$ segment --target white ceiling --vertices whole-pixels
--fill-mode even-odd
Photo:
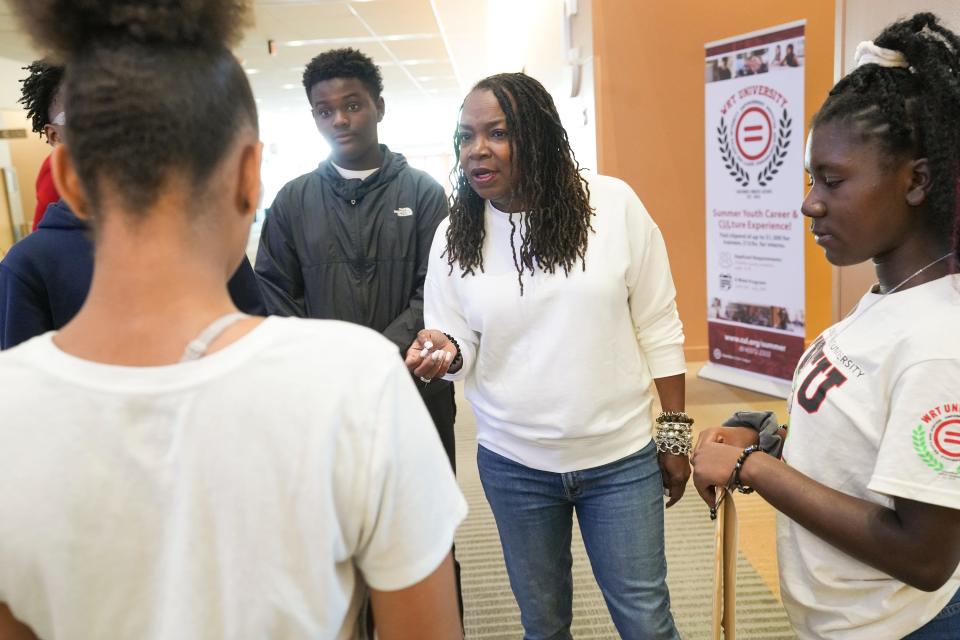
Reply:
[[[301,81],[304,66],[314,56],[330,48],[355,47],[370,56],[382,69],[387,103],[406,111],[415,103],[429,99],[444,102],[460,99],[471,81],[480,76],[475,70],[482,61],[486,19],[485,2],[465,0],[254,0],[255,23],[235,52],[248,72],[260,109],[269,112],[308,109]],[[0,0],[0,57],[26,62],[41,56],[14,19],[7,0]],[[267,50],[270,39],[277,44],[272,56]]]
[[[382,70],[386,101],[427,99],[460,95],[461,89],[430,0],[375,0],[368,2],[332,0],[323,1],[261,0],[255,3],[255,24],[236,51],[248,71],[255,94],[261,101],[261,108],[293,107],[305,108],[307,103],[302,83],[303,68],[312,57],[331,48],[354,47],[369,55]],[[268,40],[276,42],[276,55],[268,54]]]

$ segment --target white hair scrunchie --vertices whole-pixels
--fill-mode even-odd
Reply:
[[[883,48],[878,46],[871,41],[863,41],[857,46],[855,54],[855,67],[859,67],[866,64],[876,64],[882,67],[891,68],[909,68],[909,64],[904,55],[900,52],[895,50]]]

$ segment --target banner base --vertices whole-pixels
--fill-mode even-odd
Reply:
[[[711,362],[704,365],[696,375],[701,378],[750,390],[782,399],[789,398],[791,391],[791,383],[767,376],[745,372],[735,368],[717,364]]]

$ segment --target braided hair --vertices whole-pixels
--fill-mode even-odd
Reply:
[[[932,230],[944,237],[952,238],[956,261],[960,262],[960,208],[957,201],[960,188],[960,37],[939,23],[939,19],[931,13],[921,13],[888,26],[874,41],[876,46],[902,52],[910,68],[886,68],[873,63],[860,66],[836,84],[823,106],[813,119],[813,126],[829,122],[841,122],[862,139],[876,142],[889,160],[912,156],[927,158],[931,173],[931,187],[927,199],[929,220]]]
[[[57,95],[64,73],[64,67],[49,63],[45,60],[38,60],[23,68],[29,75],[21,81],[21,96],[18,102],[24,107],[31,122],[33,131],[40,135],[44,135],[46,125],[50,123],[50,108]]]
[[[585,256],[593,211],[590,205],[589,186],[583,177],[552,98],[540,82],[522,73],[507,73],[488,77],[476,84],[470,93],[487,89],[494,95],[505,117],[510,143],[511,159],[518,181],[510,199],[521,203],[527,212],[525,224],[521,227],[519,252],[514,245],[516,226],[511,214],[511,243],[522,296],[524,271],[534,274],[535,267],[552,274],[559,266],[567,275],[578,261],[585,270]],[[462,277],[483,271],[484,201],[471,187],[460,161],[460,138],[454,135],[455,164],[451,174],[454,190],[451,201],[445,254],[452,274],[455,263],[459,265]]]
[[[170,178],[183,178],[198,196],[237,138],[238,132],[257,128],[256,107],[246,74],[228,47],[237,42],[250,16],[251,0],[12,0],[13,9],[39,47],[50,50],[54,59],[65,61],[64,94],[69,152],[95,219],[102,205],[104,190],[109,190],[130,216],[141,215],[152,207]]]

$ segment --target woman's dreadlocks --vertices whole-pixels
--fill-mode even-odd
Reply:
[[[551,96],[538,81],[522,73],[511,73],[491,76],[477,83],[472,91],[488,90],[492,92],[505,116],[507,129],[510,134],[511,158],[518,181],[512,198],[522,204],[526,212],[525,228],[521,228],[519,252],[512,246],[522,296],[524,270],[534,274],[535,267],[552,274],[559,265],[567,275],[578,261],[585,270],[585,255],[593,211],[589,202],[589,186],[583,177]],[[460,139],[455,135],[454,145],[457,161],[452,173],[454,192],[452,197],[445,255],[452,273],[455,264],[459,265],[463,276],[474,274],[476,269],[483,271],[484,201],[470,186],[460,161]],[[511,224],[515,232],[516,228],[511,215]]]

